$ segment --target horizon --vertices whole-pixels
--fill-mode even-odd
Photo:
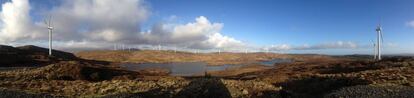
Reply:
[[[152,49],[160,45],[170,50],[177,47],[181,50],[209,51],[214,52],[218,50],[244,52],[245,50],[252,51],[269,51],[277,53],[302,54],[348,55],[357,54],[373,54],[373,43],[376,37],[375,29],[378,24],[382,24],[384,34],[383,55],[402,54],[414,54],[414,45],[412,37],[414,36],[414,5],[414,1],[406,0],[401,1],[371,0],[358,1],[354,0],[345,1],[339,0],[328,1],[324,0],[314,1],[299,0],[295,1],[278,1],[268,0],[252,1],[248,0],[234,1],[222,1],[218,0],[204,1],[179,0],[175,1],[153,0],[75,0],[44,0],[40,1],[28,0],[3,0],[1,9],[0,44],[15,46],[32,45],[47,47],[47,29],[43,23],[44,18],[51,14],[54,28],[53,34],[54,40],[54,49],[71,51],[82,50],[110,50],[121,46],[134,47],[148,47]]]

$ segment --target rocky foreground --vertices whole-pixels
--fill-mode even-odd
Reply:
[[[41,98],[54,97],[74,97],[141,98],[171,98],[208,98],[251,97],[274,98],[319,98],[323,97],[330,98],[414,98],[414,58],[410,57],[388,57],[381,61],[371,61],[367,59],[359,59],[313,55],[289,55],[294,58],[296,62],[276,65],[271,69],[258,70],[223,76],[210,75],[197,77],[176,77],[163,75],[149,74],[145,72],[126,71],[118,66],[117,62],[101,61],[92,59],[86,60],[81,58],[69,59],[63,59],[59,56],[52,58],[50,62],[37,67],[21,68],[0,71],[0,97],[8,98],[15,97],[37,97]],[[20,54],[24,57],[37,57],[32,53],[19,49],[20,53],[29,53],[27,54]],[[46,54],[33,52],[39,56],[45,56]],[[238,70],[228,70],[226,73],[236,72]],[[31,59],[35,62],[44,60],[42,59]],[[261,56],[259,53],[254,55]]]
[[[71,63],[74,65],[62,65],[67,63],[60,63],[39,68],[33,69],[24,69],[4,72],[0,72],[0,87],[3,88],[3,93],[8,92],[12,94],[5,94],[12,96],[16,93],[22,93],[22,96],[35,96],[32,94],[37,94],[41,97],[44,96],[71,97],[75,96],[80,97],[115,97],[113,96],[124,97],[138,96],[147,97],[225,97],[247,97],[255,94],[259,94],[263,91],[271,91],[275,92],[281,89],[271,84],[260,81],[252,80],[236,80],[208,77],[196,77],[188,78],[164,76],[150,76],[140,75],[140,73],[132,72],[127,72],[115,70],[105,70],[104,73],[97,69],[93,70],[89,70],[88,67],[74,67],[81,63]],[[70,73],[65,73],[64,69],[72,68]],[[68,66],[64,68],[56,68],[57,66]],[[83,70],[88,70],[87,72],[83,72]]]

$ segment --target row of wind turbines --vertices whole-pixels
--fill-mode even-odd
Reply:
[[[374,57],[373,59],[377,61],[382,59],[381,55],[381,51],[382,49],[381,44],[383,43],[383,39],[382,28],[381,24],[379,24],[376,29],[377,34],[376,43],[374,43]],[[52,37],[54,26],[53,28],[52,22],[52,18],[50,15],[47,20],[46,18],[44,21],[44,22],[46,25],[48,30],[49,44],[49,56],[52,56],[52,41],[53,35]],[[159,43],[157,49],[159,51],[161,51],[161,46]],[[221,49],[218,49],[218,54],[222,53],[221,52]],[[175,53],[177,51],[177,47],[175,47],[174,50]],[[200,51],[196,50],[195,49],[195,53],[197,53]],[[248,51],[246,48],[245,53],[249,52]],[[268,51],[270,50],[266,50],[266,53],[270,52]],[[124,48],[124,46],[122,46],[122,51]],[[115,48],[116,50],[116,45]]]

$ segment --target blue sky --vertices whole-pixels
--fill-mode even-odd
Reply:
[[[145,20],[139,21],[140,32],[152,30],[155,25],[160,23],[184,25],[190,23],[196,23],[195,18],[202,16],[208,19],[211,24],[218,23],[223,25],[219,31],[220,35],[232,38],[252,47],[270,47],[270,45],[287,45],[291,48],[305,46],[325,46],[330,43],[347,42],[358,45],[358,47],[353,47],[310,49],[286,49],[286,52],[295,53],[312,53],[335,54],[367,54],[372,52],[371,46],[376,34],[375,29],[380,21],[383,27],[384,37],[384,51],[389,54],[400,53],[414,53],[414,38],[414,6],[414,1],[410,0],[215,0],[148,0],[140,3],[149,12]],[[29,14],[33,22],[42,20],[44,13],[52,13],[52,10],[64,5],[65,0],[30,0],[31,9]]]
[[[242,40],[261,45],[277,44],[281,44],[285,43],[297,45],[308,44],[316,44],[326,42],[339,41],[351,41],[362,44],[371,44],[371,40],[375,40],[375,29],[380,20],[384,29],[384,39],[385,43],[392,43],[397,45],[402,48],[412,49],[414,33],[414,29],[407,26],[407,22],[414,21],[414,1],[410,0],[315,0],[253,0],[240,0],[236,1],[228,0],[181,0],[177,1],[173,0],[152,0],[147,2],[149,2],[154,13],[153,21],[162,18],[174,15],[178,17],[180,21],[189,21],[196,16],[203,15],[207,17],[212,21],[224,23],[223,33]],[[410,46],[400,46],[408,44]]]

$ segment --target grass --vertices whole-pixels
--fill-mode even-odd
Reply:
[[[246,54],[242,53],[220,53],[222,54],[214,53],[197,53],[199,54],[184,52],[162,51],[154,51],[150,50],[136,51],[112,51],[109,50],[105,51],[89,51],[79,52],[75,54],[80,57],[85,59],[100,60],[114,62],[121,62],[144,63],[158,63],[181,62],[205,62],[209,65],[213,65],[236,64],[243,64],[261,61],[266,60],[270,60],[276,58],[294,58],[288,55],[271,53],[267,54],[263,53],[250,53]]]

